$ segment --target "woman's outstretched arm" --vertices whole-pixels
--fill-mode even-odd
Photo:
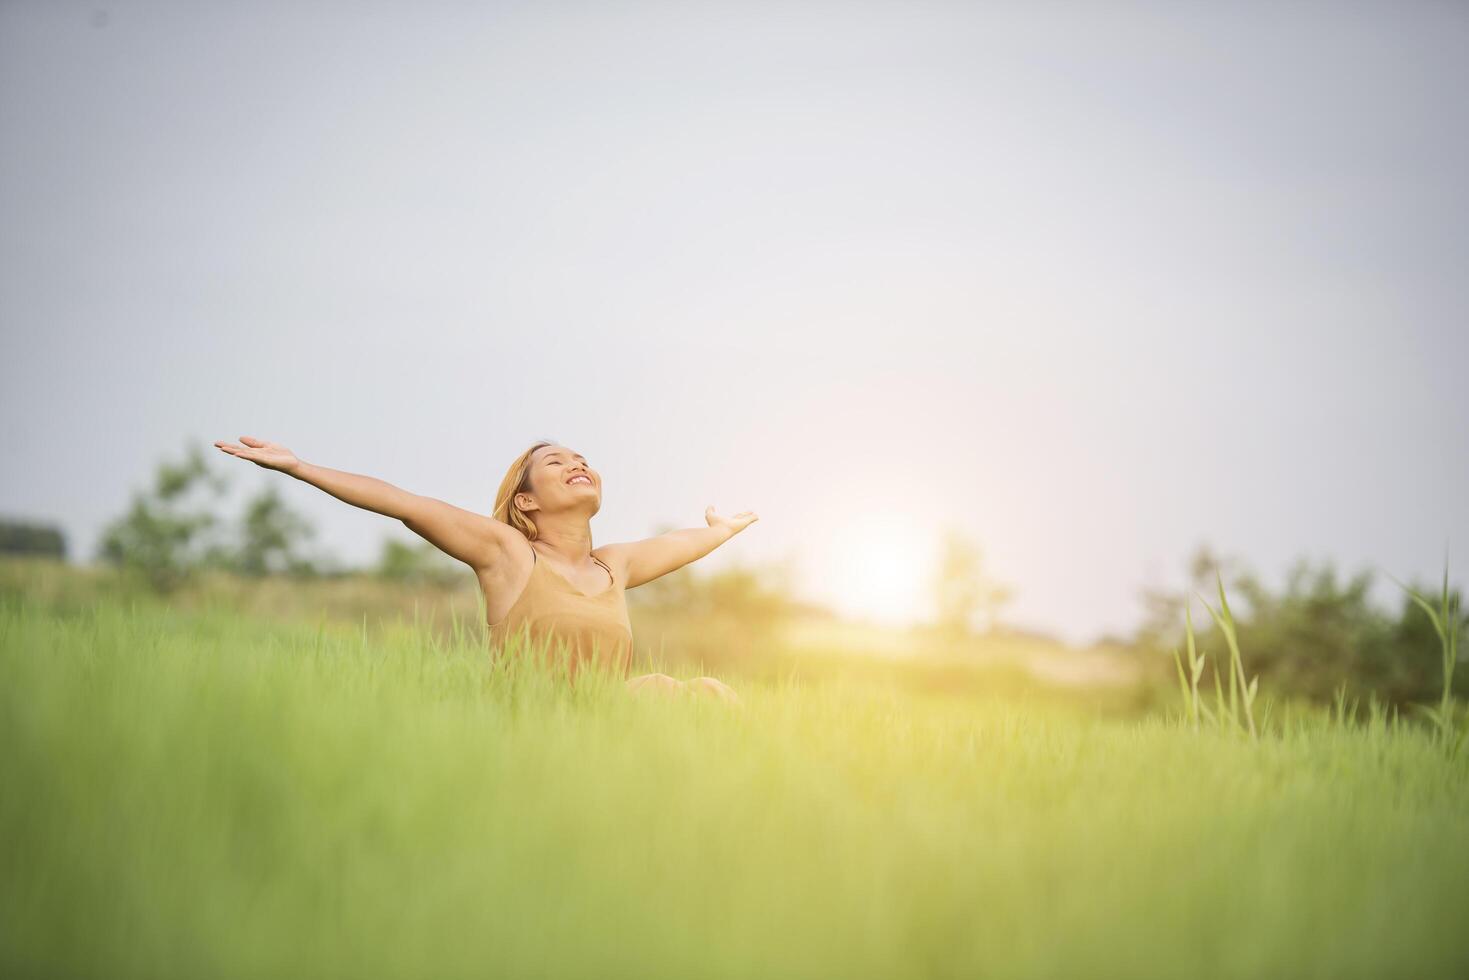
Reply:
[[[239,445],[218,441],[213,444],[224,452],[301,480],[351,505],[396,519],[446,553],[478,570],[496,563],[504,553],[509,536],[518,532],[498,520],[456,507],[441,500],[412,493],[376,478],[332,469],[303,461],[283,445],[242,436]]]
[[[677,530],[636,542],[609,545],[596,550],[605,558],[614,556],[624,564],[626,588],[632,588],[662,576],[706,555],[759,518],[752,511],[741,512],[729,518],[718,516],[711,505],[705,512],[707,527]]]

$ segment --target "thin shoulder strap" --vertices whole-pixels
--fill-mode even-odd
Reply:
[[[608,565],[595,555],[590,556],[607,571],[614,586],[616,585],[616,577],[614,572]]]

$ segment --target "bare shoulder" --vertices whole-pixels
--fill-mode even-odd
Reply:
[[[630,545],[623,543],[615,543],[613,544],[606,544],[593,549],[591,554],[609,566],[614,571],[619,581],[627,581],[628,558]]]

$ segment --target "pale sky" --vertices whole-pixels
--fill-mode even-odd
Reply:
[[[705,504],[762,518],[705,563],[792,560],[805,595],[892,618],[912,609],[915,579],[945,524],[967,529],[1018,595],[1006,619],[1080,640],[1136,624],[1142,586],[1181,583],[1185,557],[1202,540],[1277,579],[1297,555],[1433,578],[1448,542],[1469,568],[1469,180],[1469,5],[1452,3],[1306,4],[619,4],[93,4],[0,2],[0,404],[0,513],[59,521],[85,558],[103,525],[185,441],[260,435],[324,465],[366,473],[485,512],[513,455],[544,435],[584,452],[606,481],[597,543],[643,537],[660,524],[700,527]],[[339,558],[367,562],[401,526],[275,476]],[[268,473],[219,456],[252,489]]]

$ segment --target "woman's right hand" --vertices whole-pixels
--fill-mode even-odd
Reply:
[[[301,461],[287,448],[278,444],[247,436],[240,436],[240,445],[217,441],[212,444],[225,453],[253,462],[262,467],[294,475],[301,465]]]

